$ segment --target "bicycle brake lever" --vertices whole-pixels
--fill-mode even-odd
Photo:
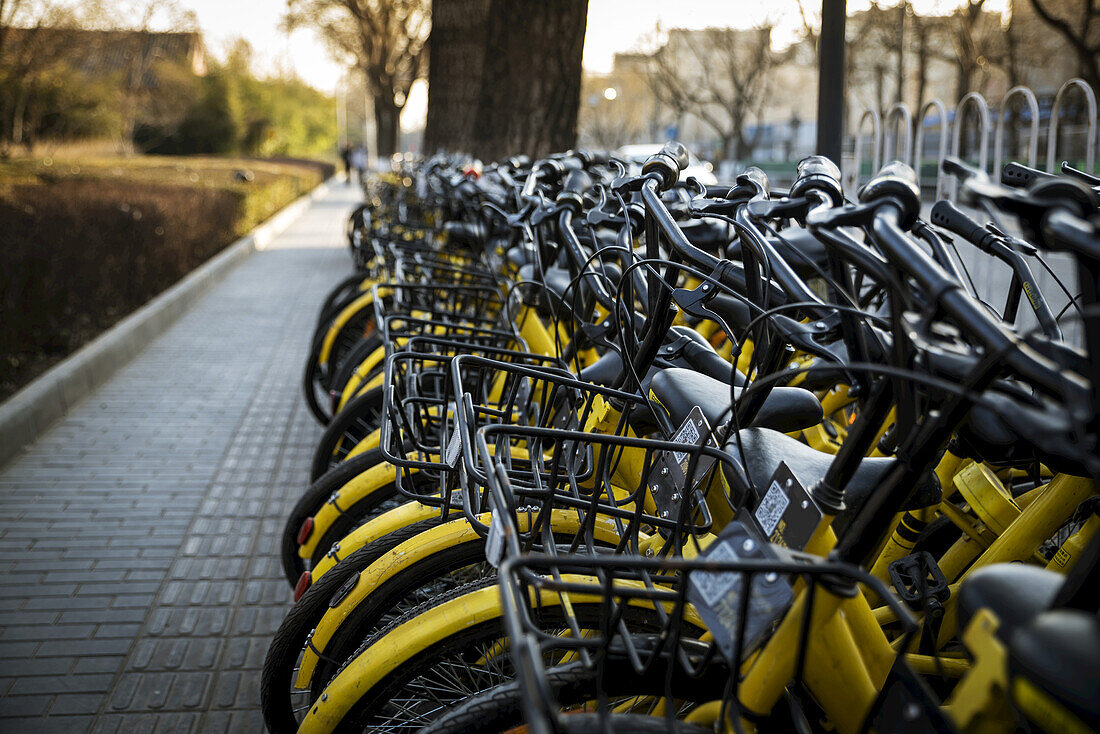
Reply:
[[[1022,254],[1030,256],[1035,256],[1038,252],[1038,248],[1026,241],[1006,233],[993,223],[988,223],[986,228],[1002,239],[1008,245]]]
[[[1100,186],[1100,178],[1070,165],[1067,161],[1062,161],[1060,168],[1062,173],[1079,179],[1088,185],[1095,187]]]
[[[755,219],[769,219],[778,217],[799,219],[804,217],[810,203],[807,197],[797,197],[792,199],[788,198],[774,199],[759,199],[748,202],[747,209],[749,216]]]
[[[552,202],[550,206],[537,209],[531,216],[530,221],[533,226],[538,226],[543,222],[556,215],[563,209],[563,204],[556,202]]]
[[[847,226],[860,227],[871,223],[880,202],[871,202],[864,204],[858,204],[836,208],[811,211],[807,216],[806,223],[809,228],[823,228],[828,229]]]
[[[709,283],[703,283],[693,289],[676,288],[672,295],[674,302],[686,313],[697,318],[711,320],[718,324],[731,341],[735,341],[734,332],[722,317],[710,309],[706,307],[706,301],[718,294],[718,289]]]

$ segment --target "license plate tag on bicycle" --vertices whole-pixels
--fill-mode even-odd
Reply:
[[[823,514],[810,494],[802,485],[786,464],[781,462],[772,477],[767,491],[754,512],[754,517],[765,535],[774,544],[793,550],[803,550],[821,522]]]
[[[741,640],[740,619],[746,575],[739,571],[725,570],[706,571],[696,569],[690,575],[687,598],[695,607],[711,632],[720,651],[733,664],[752,652],[789,606],[793,598],[792,588],[785,575],[773,572],[759,571],[753,575],[743,635]],[[731,563],[747,560],[778,560],[777,551],[738,521],[732,521],[700,558],[704,561]]]
[[[653,464],[650,488],[656,506],[662,517],[678,517],[683,497],[697,487],[715,464],[715,457],[701,454],[695,459],[695,451],[670,451],[658,451]],[[709,423],[699,407],[695,406],[681,425],[669,440],[693,448],[704,446],[717,447]]]

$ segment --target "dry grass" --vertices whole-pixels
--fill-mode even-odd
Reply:
[[[318,184],[331,170],[316,165],[213,158],[88,157],[68,159],[14,159],[0,162],[0,400],[165,289],[275,211]],[[237,171],[250,170],[252,181],[238,181]]]

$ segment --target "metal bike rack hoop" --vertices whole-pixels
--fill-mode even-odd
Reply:
[[[851,177],[851,184],[849,188],[854,189],[858,187],[861,175],[862,157],[862,131],[865,121],[870,119],[872,127],[872,177],[881,166],[882,140],[882,120],[878,112],[872,109],[866,109],[862,114],[856,129],[853,157],[853,173]]]
[[[955,109],[955,116],[952,134],[952,156],[958,156],[960,146],[962,126],[965,118],[964,112],[968,102],[973,102],[979,112],[979,168],[983,171],[988,172],[988,138],[991,125],[991,121],[988,103],[980,93],[970,92],[960,99]],[[957,182],[952,175],[951,200],[955,200],[957,193]]]
[[[931,99],[922,106],[918,120],[919,126],[915,136],[913,157],[914,165],[919,178],[922,164],[924,141],[924,123],[930,110],[934,109],[938,112],[940,121],[939,149],[936,161],[936,183],[935,196],[937,200],[943,197],[943,184],[942,163],[946,156],[949,132],[946,107],[940,99]]]
[[[1095,153],[1097,142],[1097,101],[1095,92],[1087,82],[1080,78],[1072,78],[1063,84],[1059,89],[1052,104],[1051,115],[1048,131],[1047,152],[1047,172],[1056,173],[1055,166],[1059,116],[1061,103],[1066,93],[1073,87],[1080,88],[1085,96],[1088,115],[1088,126],[1086,136],[1086,168],[1089,173],[1094,172],[1095,158]]]
[[[1009,102],[1013,96],[1022,96],[1028,107],[1031,119],[1028,141],[1027,166],[1034,168],[1036,164],[1038,155],[1039,125],[1039,104],[1036,96],[1030,88],[1020,85],[1008,90],[1001,101],[997,116],[995,135],[993,176],[999,179],[1001,168],[1003,163],[1004,141],[1004,134]]]
[[[883,136],[883,146],[882,159],[886,161],[886,131],[893,131],[895,144],[894,143],[893,158],[912,166],[913,126],[913,120],[911,112],[905,102],[898,102],[891,106],[885,115],[885,130]],[[896,131],[899,120],[903,125],[903,134],[899,136]]]

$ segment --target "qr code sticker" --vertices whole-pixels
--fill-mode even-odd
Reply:
[[[756,511],[755,516],[766,534],[770,536],[777,526],[790,501],[778,482],[773,481],[769,489]]]
[[[739,588],[741,574],[737,572],[724,572],[698,571],[691,575],[691,581],[708,606],[714,605],[732,591],[736,594]],[[740,560],[736,553],[725,543],[721,543],[707,554],[703,560],[717,562],[735,562]]]
[[[698,444],[700,437],[699,431],[694,422],[689,419],[682,427],[674,438],[675,442],[694,446]],[[682,464],[689,454],[686,452],[673,452],[674,460],[676,464]]]

